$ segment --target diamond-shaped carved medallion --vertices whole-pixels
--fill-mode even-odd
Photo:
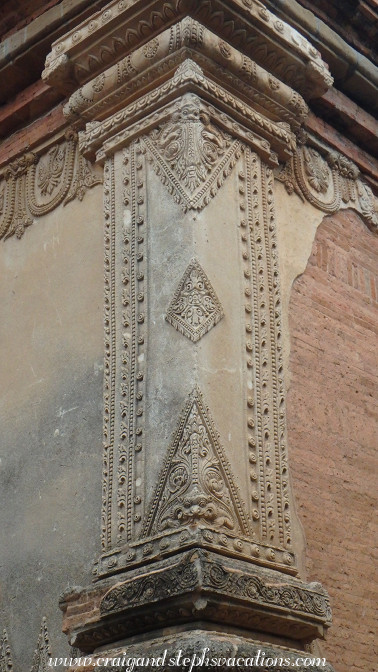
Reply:
[[[221,320],[224,314],[222,307],[206,274],[197,260],[193,259],[186,270],[181,280],[167,311],[166,319],[173,327],[195,343]]]

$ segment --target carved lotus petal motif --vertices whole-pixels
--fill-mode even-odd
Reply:
[[[196,342],[221,320],[224,314],[223,309],[205,272],[197,260],[193,259],[186,270],[181,280],[167,311],[166,320],[178,331],[194,342]]]
[[[305,171],[310,185],[317,193],[326,193],[329,185],[332,181],[332,177],[330,169],[327,163],[320,155],[317,151],[312,148],[304,147],[303,151]]]

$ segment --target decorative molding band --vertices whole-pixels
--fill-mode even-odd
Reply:
[[[75,118],[79,116],[87,120],[98,119],[108,116],[148,90],[156,79],[167,79],[172,73],[185,59],[189,58],[196,62],[207,75],[213,77],[231,91],[243,94],[250,104],[255,103],[258,109],[275,121],[288,123],[297,130],[307,117],[308,107],[300,95],[232,46],[190,17],[186,18],[171,27],[105,71],[76,91],[69,100],[64,109],[66,116]]]
[[[176,23],[187,15],[200,21],[219,36],[241,50],[263,67],[268,61],[271,73],[309,98],[321,96],[333,82],[332,78],[318,51],[294,29],[271,13],[257,0],[228,0],[227,4],[219,0],[203,0],[199,3],[192,0],[154,0],[146,5],[145,0],[113,0],[105,9],[97,13],[53,44],[52,50],[47,59],[43,79],[66,94],[99,74],[106,68],[155,37],[171,24]]]
[[[102,531],[102,546],[103,550],[131,540],[140,526],[143,513],[143,491],[144,487],[142,466],[144,455],[144,366],[143,362],[147,341],[145,323],[147,307],[147,294],[145,285],[146,247],[145,196],[144,192],[145,160],[139,143],[134,143],[123,152],[123,204],[130,209],[130,221],[125,221],[121,232],[116,226],[113,159],[106,161],[104,175],[105,247],[105,348],[104,401],[104,449]],[[117,512],[117,524],[114,530],[112,514],[115,508]],[[121,328],[120,341],[117,345],[116,332]],[[120,267],[116,261],[116,256],[122,260]]]
[[[97,159],[102,161],[133,138],[145,134],[152,128],[162,122],[162,117],[171,116],[170,107],[165,111],[163,106],[185,94],[190,89],[192,95],[197,93],[200,97],[199,102],[207,108],[210,117],[214,108],[218,108],[217,117],[223,118],[234,129],[233,134],[241,134],[245,141],[253,146],[270,165],[277,165],[277,154],[281,161],[291,157],[296,147],[296,138],[287,123],[274,122],[251,107],[242,100],[205,76],[201,68],[189,58],[183,62],[170,79],[125,108],[104,121],[87,123],[87,131],[80,134],[80,148],[84,155],[92,156],[99,149]],[[160,116],[156,111],[157,108],[163,112]],[[150,119],[150,114],[155,114],[155,119]]]
[[[246,378],[247,382],[245,403],[247,414],[247,426],[253,520],[259,524],[259,536],[261,540],[290,550],[292,546],[288,467],[286,441],[286,417],[281,338],[281,304],[275,221],[273,183],[273,172],[263,164],[257,155],[247,149],[244,154],[244,170],[239,172],[240,218],[242,253],[242,262],[245,290]]]
[[[87,190],[98,184],[102,183],[102,178],[92,170],[90,163],[78,152],[77,137],[74,132],[68,131],[64,140],[49,148],[47,152],[40,155],[30,152],[7,166],[0,177],[0,239],[6,239],[14,235],[20,239],[25,231],[34,221],[33,217],[41,217],[47,214],[63,203],[65,205],[75,198],[82,200]]]
[[[244,561],[222,556],[217,553],[197,549],[180,552],[173,557],[158,561],[149,566],[149,572],[144,568],[135,569],[118,577],[118,583],[100,583],[87,594],[91,610],[91,618],[87,618],[85,602],[80,610],[80,615],[72,610],[70,598],[61,606],[66,615],[71,644],[85,651],[144,632],[150,626],[166,627],[200,621],[264,631],[298,641],[302,640],[309,641],[318,636],[322,637],[331,624],[329,597],[320,584],[304,582],[276,571],[251,565]]]
[[[299,146],[293,157],[285,164],[276,169],[275,178],[284,183],[286,189],[289,194],[295,193],[304,201],[306,200],[318,209],[328,214],[334,213],[341,209],[351,208],[357,211],[370,229],[374,232],[378,233],[378,212],[377,201],[370,187],[361,179],[359,170],[355,164],[338,152],[321,147],[321,151],[310,144],[311,140],[307,144]]]

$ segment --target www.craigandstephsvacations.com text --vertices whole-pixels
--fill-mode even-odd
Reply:
[[[216,657],[211,655],[210,649],[204,648],[201,652],[187,656],[181,649],[172,655],[166,649],[160,657],[150,657],[142,655],[138,657],[127,656],[126,652],[114,658],[110,657],[93,656],[73,658],[50,658],[47,664],[51,667],[66,666],[64,667],[97,668],[105,667],[121,669],[125,672],[137,672],[142,668],[155,668],[170,667],[175,668],[179,667],[191,672],[198,667],[237,668],[260,667],[265,669],[270,667],[279,669],[325,667],[326,658],[304,657],[273,657],[262,650],[258,650],[255,656],[249,657]]]

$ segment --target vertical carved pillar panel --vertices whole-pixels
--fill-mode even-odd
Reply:
[[[194,645],[193,627],[204,644],[221,652],[223,630],[237,648],[252,652],[261,639],[277,650],[285,644],[289,657],[326,631],[332,619],[327,594],[319,584],[308,584],[298,577],[298,556],[303,549],[290,483],[287,445],[279,261],[276,233],[273,170],[296,153],[296,136],[307,113],[307,79],[322,92],[331,80],[317,52],[300,36],[254,1],[245,2],[206,3],[206,11],[198,12],[198,3],[158,3],[134,41],[119,37],[120,26],[132,32],[148,11],[140,3],[111,3],[106,11],[55,45],[44,77],[72,94],[66,105],[67,116],[87,123],[79,138],[81,152],[104,166],[105,279],[104,447],[102,505],[102,552],[96,564],[94,585],[84,591],[66,593],[62,606],[71,644],[85,652],[106,646],[113,652],[133,637],[154,631],[151,647],[157,653],[178,640],[188,652]],[[114,46],[105,64],[100,65],[101,41]],[[230,33],[227,27],[231,18],[241,30]]]

